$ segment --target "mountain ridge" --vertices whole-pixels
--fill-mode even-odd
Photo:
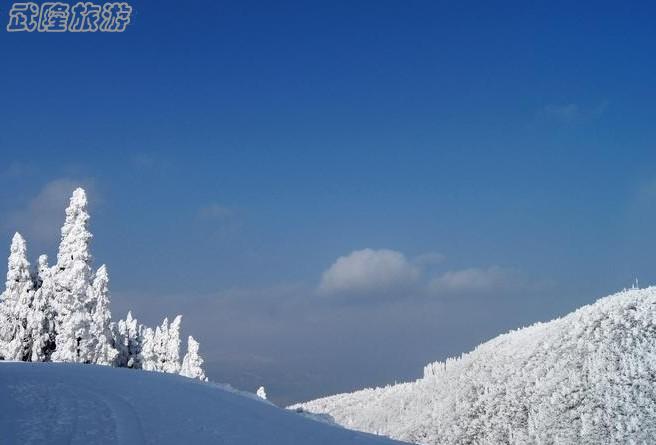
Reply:
[[[643,289],[629,289],[604,298],[562,317],[508,332],[483,343],[461,357],[425,365],[423,377],[415,381],[332,396],[294,405],[290,408],[329,416],[345,427],[427,445],[465,443],[648,443],[656,440],[656,339],[656,286]]]

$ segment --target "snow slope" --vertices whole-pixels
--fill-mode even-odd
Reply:
[[[158,444],[280,445],[306,444],[321,445],[380,445],[398,443],[386,439],[355,432],[311,420],[295,413],[278,408],[253,396],[248,396],[230,389],[175,375],[91,365],[40,363],[0,362],[0,444]]]
[[[459,358],[426,365],[423,378],[413,382],[328,397],[294,406],[315,413],[326,413],[342,426],[424,444],[489,443],[495,444],[556,443],[563,444],[656,443],[656,287],[620,292],[551,322],[541,323],[496,337]]]

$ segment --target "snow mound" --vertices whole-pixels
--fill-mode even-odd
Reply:
[[[174,375],[92,365],[43,363],[0,362],[0,443],[23,444],[154,444],[291,445],[295,444],[332,445],[391,445],[397,442],[324,424],[276,407],[254,395],[246,396],[227,387],[205,383]]]
[[[333,396],[297,405],[292,408],[330,416],[341,426],[422,444],[490,443],[497,444],[554,443],[567,444],[656,443],[656,287],[624,291],[599,300],[559,319],[546,323],[540,323],[496,337],[459,358],[428,364],[424,370],[424,377],[413,382]]]

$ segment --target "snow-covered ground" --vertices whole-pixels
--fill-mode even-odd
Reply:
[[[426,365],[423,378],[413,382],[328,397],[294,406],[310,412],[328,414],[342,426],[423,444],[461,444],[465,443],[514,444],[538,443],[545,444],[656,444],[656,287],[620,292],[551,322],[541,323],[496,337],[459,358]]]
[[[265,445],[381,445],[397,443],[393,441],[310,420],[299,414],[278,408],[256,397],[232,391],[228,388],[202,382],[175,375],[92,365],[40,363],[0,362],[0,444],[95,444],[169,444],[200,445],[204,444]]]

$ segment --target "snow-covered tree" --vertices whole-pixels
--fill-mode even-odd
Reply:
[[[32,340],[32,347],[30,361],[37,362],[48,361],[55,347],[55,328],[54,324],[55,314],[53,305],[54,293],[54,284],[51,271],[48,265],[48,260],[46,255],[41,255],[38,260],[38,266],[36,274],[36,285],[37,289],[34,296],[30,313],[28,317],[28,328],[29,334]]]
[[[92,363],[103,365],[109,365],[113,364],[118,352],[113,344],[113,340],[110,328],[111,320],[111,313],[109,307],[109,293],[108,286],[109,278],[106,266],[104,265],[97,270],[92,284],[88,291],[88,300],[92,306],[90,330],[91,345],[92,347],[90,359]]]
[[[260,386],[257,391],[256,394],[258,397],[264,400],[267,400],[267,395],[264,386]]]
[[[159,335],[159,327],[157,327],[155,331],[152,328],[148,327],[143,330],[143,336],[141,352],[141,369],[148,371],[159,371],[159,362],[156,350],[157,350],[157,346],[156,339]]]
[[[166,342],[165,357],[163,369],[164,372],[176,374],[180,372],[180,347],[181,343],[180,334],[180,328],[182,316],[178,315],[169,326],[166,338]]]
[[[56,323],[56,348],[51,357],[53,361],[78,362],[91,362],[93,358],[93,342],[90,336],[91,315],[89,311],[90,304],[87,294],[91,279],[91,256],[89,252],[89,246],[92,236],[88,229],[87,197],[83,189],[79,188],[74,191],[66,212],[66,219],[61,231],[61,239],[54,276],[57,314]]]
[[[106,266],[102,266],[94,273],[91,267],[90,243],[92,236],[88,229],[87,197],[84,189],[78,188],[72,193],[62,229],[56,265],[49,267],[47,255],[41,255],[35,271],[31,274],[25,241],[18,232],[13,237],[9,256],[6,289],[0,296],[0,360],[44,361],[90,363],[171,373],[184,373],[202,380],[205,376],[201,366],[203,361],[198,354],[198,343],[190,337],[185,366],[182,370],[180,355],[180,314],[169,324],[167,317],[155,330],[143,326],[128,312],[126,319],[116,323],[111,321],[110,299],[108,287],[109,279]]]
[[[204,361],[199,354],[199,344],[191,335],[188,338],[187,352],[184,357],[180,371],[180,375],[191,378],[198,379],[202,381],[207,381],[207,377],[206,377],[202,366]]]
[[[579,445],[653,443],[656,436],[656,386],[653,382],[656,371],[656,349],[653,342],[656,329],[656,286],[645,289],[624,290],[550,322],[537,324],[501,335],[456,358],[426,365],[423,378],[414,381],[323,398],[290,407],[297,410],[330,417],[336,423],[350,428],[383,435],[406,442],[428,445],[483,444],[573,444]]]
[[[115,362],[117,366],[141,369],[142,365],[143,325],[139,324],[137,319],[133,317],[129,310],[125,320],[121,320],[117,323],[113,323],[113,328],[114,344],[118,352]]]
[[[154,344],[153,353],[155,357],[155,370],[159,372],[164,372],[167,352],[168,338],[168,317],[165,317],[160,326],[156,326],[154,332]]]
[[[30,271],[30,265],[27,259],[27,248],[25,239],[17,232],[12,240],[8,262],[8,269],[5,290],[2,296],[2,310],[0,328],[0,338],[2,342],[0,354],[7,360],[27,360],[31,352],[31,340],[27,327],[27,322],[34,293],[34,285]]]
[[[162,321],[161,325],[156,327],[154,331],[151,329],[146,329],[143,333],[142,352],[141,357],[143,362],[142,369],[176,374],[180,372],[181,363],[180,358],[180,332],[181,316],[179,315],[169,324],[168,317]]]

